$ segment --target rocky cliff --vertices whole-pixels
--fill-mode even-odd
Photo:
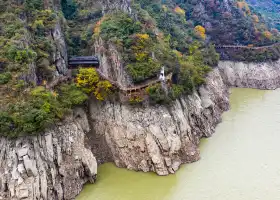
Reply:
[[[112,103],[98,103],[94,101],[90,101],[90,122],[95,129],[95,133],[104,137],[107,145],[111,153],[111,158],[119,167],[123,167],[134,170],[146,171],[153,171],[160,175],[165,175],[176,172],[182,163],[192,162],[199,159],[198,143],[200,138],[211,136],[217,123],[220,121],[221,113],[228,108],[228,99],[227,90],[217,69],[210,73],[207,79],[207,85],[201,87],[197,93],[180,99],[174,102],[171,107],[163,106],[157,106],[137,107],[116,102]]]
[[[85,147],[85,137],[84,130],[88,130],[87,120],[82,120],[84,115],[82,111],[78,111],[76,115],[77,119],[73,117],[69,118],[62,124],[54,127],[41,135],[30,137],[19,138],[15,140],[0,137],[0,199],[7,199],[11,200],[24,199],[28,200],[39,199],[51,200],[52,199],[74,199],[77,194],[81,191],[84,184],[89,181],[94,182],[97,172],[97,163],[91,151]]]
[[[83,184],[89,181],[94,182],[97,174],[97,163],[114,161],[117,166],[140,171],[153,171],[160,175],[166,175],[175,172],[182,163],[194,162],[199,159],[199,152],[198,145],[201,137],[208,137],[212,135],[218,122],[220,122],[222,113],[229,108],[228,93],[228,86],[249,87],[264,89],[274,89],[279,87],[280,61],[274,63],[252,64],[225,62],[220,62],[219,67],[213,70],[207,77],[207,83],[192,95],[179,99],[170,106],[155,106],[137,107],[126,104],[107,102],[102,103],[91,100],[89,104],[88,115],[81,109],[76,109],[73,114],[64,122],[55,126],[41,135],[13,140],[5,138],[0,138],[0,199],[72,199],[81,191]]]
[[[275,89],[280,87],[280,60],[275,62],[259,63],[253,63],[233,62],[227,61],[219,63],[219,69],[220,73],[223,78],[225,84],[231,87],[237,87],[263,89]]]

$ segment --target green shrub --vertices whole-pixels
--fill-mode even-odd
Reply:
[[[29,97],[25,101],[21,101],[16,103],[9,106],[7,111],[0,113],[0,136],[4,136],[15,137],[28,134],[35,134],[43,130],[51,125],[58,120],[63,118],[66,112],[74,106],[83,103],[87,99],[87,95],[85,94],[73,84],[69,85],[62,85],[54,92],[47,91],[44,87],[37,87],[32,90]]]
[[[25,0],[24,6],[25,6],[26,11],[31,12],[29,11],[39,10],[43,9],[43,0]]]
[[[0,132],[2,136],[7,136],[9,134],[13,134],[12,129],[13,124],[13,120],[10,116],[9,113],[5,112],[1,112],[0,110]]]
[[[142,62],[138,62],[127,65],[127,69],[129,73],[132,77],[135,83],[143,81],[154,76],[159,73],[161,66],[160,64],[154,61],[150,60],[151,61]]]
[[[75,18],[77,14],[77,6],[75,1],[73,0],[61,0],[61,5],[63,13],[65,18],[70,20]]]
[[[156,84],[156,85],[148,87],[146,90],[146,91],[149,96],[150,102],[153,103],[158,104],[162,104],[169,103],[170,101],[170,99],[167,94],[162,87],[161,84]]]
[[[19,47],[15,45],[12,44],[5,47],[6,49],[6,57],[11,61],[22,64],[24,63],[26,64],[30,63],[35,60],[36,56],[37,56],[36,52],[35,52],[31,49],[25,48],[27,49],[19,49]]]
[[[77,88],[75,84],[67,85],[69,84],[65,84],[61,86],[60,85],[59,92],[60,96],[59,94],[58,100],[65,106],[63,107],[70,108],[74,106],[74,105],[78,105],[83,103],[83,102],[87,100],[88,96],[84,93],[78,88]]]
[[[173,100],[175,100],[181,96],[184,92],[184,87],[181,85],[173,84],[170,89],[169,94],[170,98]]]
[[[131,35],[135,33],[140,32],[141,28],[140,23],[136,21],[135,21],[127,14],[121,13],[117,13],[110,16],[107,16],[101,25],[101,35],[104,39],[109,40],[112,38],[116,38],[115,37],[124,41]]]
[[[1,73],[0,76],[0,85],[8,83],[11,79],[12,77],[11,73],[7,72],[3,73]]]

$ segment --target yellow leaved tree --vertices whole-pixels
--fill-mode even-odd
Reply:
[[[174,9],[174,10],[177,14],[181,14],[179,15],[185,16],[185,10],[184,10],[178,6],[177,5]]]
[[[112,91],[112,85],[109,81],[105,80],[100,80],[100,78],[95,68],[80,68],[79,71],[78,75],[77,73],[76,83],[77,87],[81,88],[84,92],[89,94],[92,93],[93,93],[98,100],[104,100]]]
[[[206,31],[204,27],[200,25],[196,26],[194,29],[196,34],[202,38],[202,39],[206,39]]]
[[[257,15],[253,15],[252,18],[255,23],[259,23],[259,17]]]
[[[264,35],[267,39],[271,39],[272,37],[272,33],[268,31],[264,31],[263,35],[264,33]]]

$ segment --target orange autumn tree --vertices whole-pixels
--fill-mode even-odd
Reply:
[[[259,23],[259,17],[257,15],[253,15],[252,18],[253,19],[255,23]]]
[[[177,5],[174,9],[174,10],[177,14],[181,14],[179,15],[185,16],[185,10],[184,10],[178,6]]]
[[[246,14],[250,15],[251,13],[249,6],[245,1],[237,1],[237,7],[242,10],[244,11],[244,15],[246,16]]]
[[[205,40],[206,38],[206,31],[204,27],[200,25],[196,26],[194,29],[196,34],[201,37],[201,38]]]
[[[101,26],[102,22],[107,18],[105,17],[103,17],[95,24],[94,29],[94,33],[95,35],[99,35],[101,32]]]
[[[272,37],[272,33],[268,31],[266,31],[263,33],[266,38],[270,40]]]

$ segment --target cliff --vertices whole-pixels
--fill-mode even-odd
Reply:
[[[140,171],[153,171],[160,175],[165,175],[176,172],[181,164],[195,161],[199,159],[199,151],[198,146],[200,138],[211,136],[221,119],[221,114],[229,108],[228,93],[228,86],[249,87],[264,89],[274,89],[279,87],[280,61],[274,63],[250,64],[226,62],[220,62],[219,67],[215,69],[208,75],[206,84],[193,94],[175,101],[170,107],[160,106],[137,107],[126,104],[90,101],[88,115],[80,107],[62,123],[58,124],[41,135],[15,139],[0,138],[0,198],[8,199],[72,199],[82,190],[83,184],[89,181],[94,182],[97,174],[97,163],[114,161],[117,166]]]
[[[111,159],[115,162],[117,166],[135,170],[146,171],[153,171],[160,175],[165,175],[176,172],[181,164],[195,161],[199,159],[199,154],[198,145],[200,137],[207,137],[211,136],[217,123],[220,121],[221,113],[228,108],[228,99],[227,90],[219,74],[218,70],[214,70],[207,78],[207,85],[200,87],[198,92],[186,97],[181,98],[174,102],[170,107],[164,106],[158,106],[136,107],[128,104],[112,103],[100,103],[93,101],[90,102],[90,122],[94,128],[97,135],[105,138],[106,144],[110,150]],[[97,158],[99,160],[105,160]]]
[[[78,122],[81,117],[76,120],[73,115],[67,119],[63,124],[57,125],[43,134],[42,135],[20,138],[13,140],[2,137],[0,139],[0,199],[7,199],[11,200],[24,199],[28,200],[39,199],[73,199],[81,191],[84,184],[89,181],[94,183],[97,172],[97,164],[95,158],[90,150],[85,147],[85,137],[84,130],[88,130],[88,125],[86,119],[79,123]],[[83,113],[81,110],[76,112],[80,117]]]
[[[275,62],[259,63],[251,63],[235,62],[225,61],[219,63],[219,69],[220,73],[223,78],[225,84],[231,87],[235,87],[263,89],[275,89],[280,87],[280,60]]]

